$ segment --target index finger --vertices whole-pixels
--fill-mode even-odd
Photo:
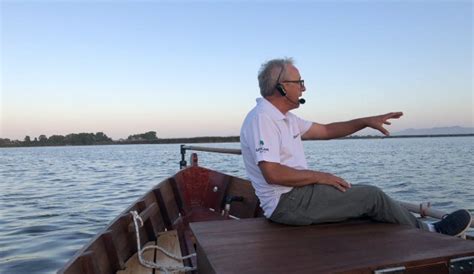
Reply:
[[[402,115],[403,117],[403,112],[393,112],[389,113],[385,116],[387,116],[387,119],[393,119],[391,118],[395,119],[400,118]]]
[[[351,186],[352,185],[343,179],[341,178],[337,178],[339,179],[338,182],[342,187],[346,188],[350,188]]]

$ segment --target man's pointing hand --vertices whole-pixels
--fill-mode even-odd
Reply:
[[[388,125],[392,124],[387,120],[392,119],[396,119],[400,118],[403,114],[403,112],[392,112],[382,115],[374,116],[366,118],[366,124],[367,126],[372,128],[378,130],[385,135],[388,136],[390,135],[389,131],[384,128],[383,125]]]

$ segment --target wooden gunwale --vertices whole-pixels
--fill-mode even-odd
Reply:
[[[150,209],[146,207],[146,203],[143,199],[150,195],[157,196],[156,193],[160,191],[159,188],[168,182],[168,178],[158,184],[152,189],[129,206],[119,215],[110,222],[105,229],[94,237],[73,256],[58,273],[69,273],[70,269],[75,267],[72,266],[80,260],[84,273],[100,273],[95,265],[92,270],[88,261],[92,260],[90,255],[93,251],[89,251],[93,244],[100,240],[101,237],[106,237],[109,244],[106,245],[107,253],[111,254],[111,261],[115,267],[119,266],[117,270],[123,269],[124,263],[129,256],[124,256],[124,253],[133,255],[136,251],[135,231],[134,232],[132,219],[128,212],[132,210],[137,210],[141,213],[142,217],[146,217],[144,213],[148,213]],[[120,233],[120,230],[125,231],[133,237],[127,237],[125,245],[129,252],[123,250],[118,250],[113,235]],[[163,201],[158,199],[162,198],[160,192],[160,195],[153,207],[158,207],[157,203],[164,205]],[[167,229],[171,228],[169,217],[167,215],[164,222],[168,222]],[[147,233],[149,238],[151,232],[148,224]],[[151,222],[145,221],[146,224]],[[89,260],[85,262],[84,260]]]

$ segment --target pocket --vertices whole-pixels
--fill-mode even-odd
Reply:
[[[294,188],[288,196],[287,207],[289,210],[294,211],[298,211],[302,210],[304,211],[310,206],[313,194],[313,185],[306,185],[308,186],[298,187]]]
[[[293,190],[290,191],[281,195],[277,204],[277,206],[270,217],[270,219],[274,221],[279,222],[277,219],[283,215],[288,211],[288,207],[289,201],[291,201],[290,197],[291,193]]]
[[[294,225],[298,226],[305,225],[310,225],[312,221],[308,218],[304,216],[300,215],[296,212],[289,210],[285,209],[287,210],[283,210],[275,211],[272,215],[270,219],[275,222],[288,225]]]

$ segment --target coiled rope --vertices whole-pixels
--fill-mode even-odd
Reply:
[[[151,249],[156,249],[160,251],[167,256],[173,259],[178,261],[188,259],[197,255],[194,253],[183,257],[174,255],[161,247],[157,245],[153,245],[147,246],[142,249],[140,242],[139,228],[144,224],[142,219],[136,211],[130,211],[130,214],[132,214],[133,218],[136,235],[138,253],[138,257],[140,264],[146,267],[151,268],[157,269],[166,273],[166,274],[178,272],[182,272],[193,271],[197,269],[196,267],[182,266],[169,266],[163,265],[144,259],[143,256],[144,251]],[[140,224],[137,223],[140,222]]]

